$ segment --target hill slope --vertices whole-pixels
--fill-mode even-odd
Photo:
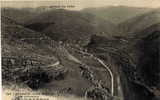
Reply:
[[[93,16],[89,14],[74,11],[58,10],[50,10],[52,11],[47,11],[35,17],[26,23],[26,27],[30,28],[37,31],[45,33],[48,36],[55,40],[66,42],[71,42],[81,44],[86,44],[91,35],[95,34],[99,34],[103,32],[104,35],[109,34],[116,33],[115,26],[112,24],[106,21],[97,19]]]
[[[126,21],[126,20],[131,18],[145,13],[146,12],[150,11],[152,9],[146,8],[138,8],[134,7],[120,6],[115,7],[117,6],[111,6],[109,7],[93,8],[87,8],[83,10],[83,11],[94,15],[101,18],[109,21],[115,24],[118,24],[122,22]]]
[[[119,28],[125,32],[128,33],[135,33],[139,31],[141,31],[147,28],[148,27],[149,27],[160,22],[160,9],[157,9],[148,13],[143,14],[143,15],[132,18],[128,20],[127,21],[120,24],[119,23]]]
[[[88,57],[83,58],[84,54],[79,54],[74,51],[74,49],[70,49],[71,47],[65,47],[59,44],[43,34],[24,27],[18,24],[11,24],[12,20],[5,17],[3,17],[2,30],[2,58],[3,62],[2,67],[3,73],[3,86],[12,84],[14,86],[19,85],[23,85],[23,88],[29,88],[32,90],[36,90],[45,93],[47,89],[50,93],[67,94],[72,94],[76,96],[85,96],[86,91],[92,87],[93,89],[99,85],[103,85],[106,89],[99,88],[99,91],[104,90],[106,95],[110,94],[108,90],[111,84],[110,82],[110,78],[105,78],[102,76],[108,76],[108,73],[105,73],[104,68],[96,61],[92,58]],[[86,59],[91,61],[89,65],[82,61],[86,61]]]
[[[36,12],[33,12],[27,9],[23,9],[11,8],[2,8],[1,11],[1,15],[2,15],[11,19],[17,22],[18,23],[22,23],[20,24],[26,23],[24,22],[31,18],[37,14]]]

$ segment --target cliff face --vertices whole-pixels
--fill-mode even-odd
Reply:
[[[159,64],[160,58],[159,60],[160,46],[160,29],[159,24],[157,24],[147,28],[144,30],[134,34],[134,45],[130,46],[133,50],[132,54],[134,54],[134,56],[132,56],[135,62],[136,66],[135,73],[136,71],[135,79],[132,80],[131,87],[133,91],[135,94],[136,100],[155,100],[153,99],[158,100],[157,98],[159,97],[160,91],[159,82],[160,84],[160,74],[159,76],[160,70]],[[139,88],[142,87],[144,88]],[[137,98],[138,97],[140,98]]]

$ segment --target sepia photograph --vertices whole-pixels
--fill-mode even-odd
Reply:
[[[2,100],[160,100],[160,0],[48,0],[1,0],[1,70]]]

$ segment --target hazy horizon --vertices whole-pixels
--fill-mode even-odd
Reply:
[[[114,0],[101,0],[101,2],[97,0],[80,0],[82,1],[78,0],[61,0],[45,1],[40,1],[36,0],[28,1],[30,0],[25,1],[21,1],[9,0],[11,1],[4,0],[6,1],[2,0],[1,1],[1,7],[5,7],[22,8],[35,8],[43,6],[51,6],[53,7],[62,6],[62,9],[64,5],[65,6],[75,6],[73,7],[67,8],[69,7],[64,8],[65,9],[78,10],[86,8],[94,8],[99,7],[116,6],[114,7],[123,6],[133,7],[146,8],[159,8],[160,6],[160,0],[118,0],[120,1]]]

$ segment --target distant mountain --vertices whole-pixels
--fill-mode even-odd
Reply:
[[[109,22],[106,21],[101,19],[97,19],[92,15],[86,13],[82,13],[77,11],[69,11],[60,9],[58,10],[52,10],[44,12],[31,19],[26,23],[25,22],[25,26],[36,31],[44,33],[48,36],[57,41],[69,42],[70,43],[86,44],[91,35],[96,34],[100,34],[102,33],[106,35],[108,34],[112,35],[113,34],[117,34],[116,29],[115,31],[115,26]]]
[[[149,8],[138,8],[134,7],[120,6],[108,6],[110,7],[106,7],[92,8],[88,8],[81,10],[83,11],[94,15],[98,17],[102,18],[111,22],[115,24],[118,24],[127,20],[128,19],[132,18],[133,17],[141,15],[147,12],[153,10]]]
[[[30,8],[19,9],[17,8],[1,8],[1,15],[5,15],[4,16],[16,21],[17,23],[21,23],[22,24],[29,19],[37,14],[38,13],[32,10],[34,9]]]
[[[119,28],[123,31],[125,32],[123,33],[133,33],[133,34],[139,31],[141,31],[151,26],[160,22],[160,9],[155,9],[157,10],[154,10],[150,12],[144,14],[130,19],[120,24],[119,23]]]

